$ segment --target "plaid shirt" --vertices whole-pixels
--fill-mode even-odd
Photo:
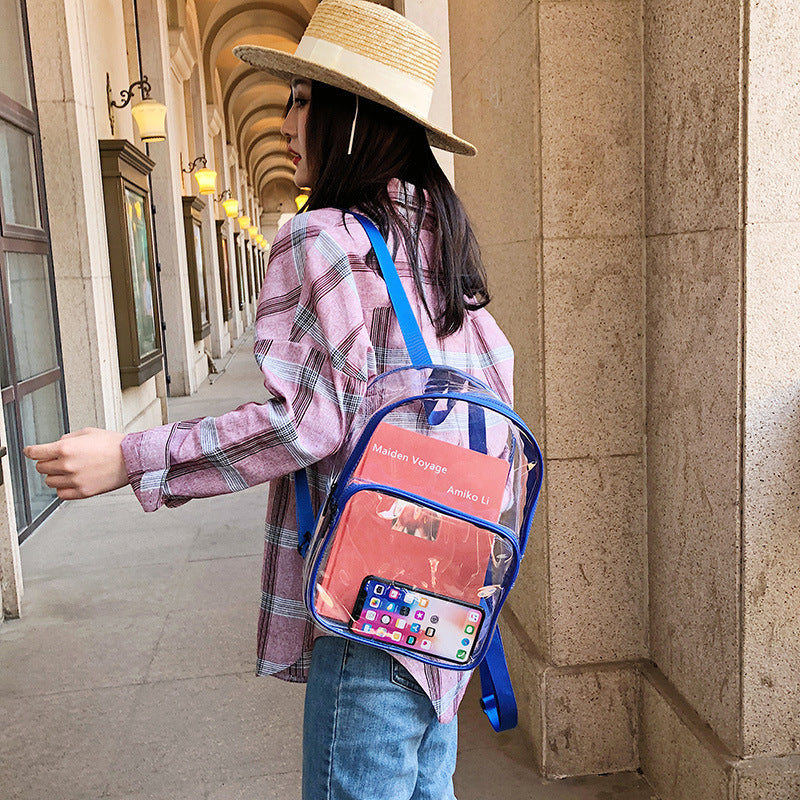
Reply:
[[[335,460],[371,377],[410,361],[381,276],[366,262],[371,247],[362,226],[336,209],[325,209],[297,215],[278,232],[270,253],[269,266],[257,309],[254,354],[272,398],[263,403],[251,402],[223,415],[172,424],[126,436],[122,446],[131,485],[145,511],[271,482],[267,512],[256,672],[293,681],[306,681],[314,639],[319,634],[304,605],[302,586],[303,562],[297,551],[293,471],[306,466],[315,511],[324,499]],[[511,402],[513,357],[509,343],[486,310],[469,313],[460,331],[440,341],[420,302],[403,248],[394,258],[434,361],[467,371],[491,385],[506,401]],[[454,717],[471,673],[430,667],[414,659],[397,657],[427,693],[443,723]],[[434,244],[434,218],[426,211],[420,240],[426,298],[434,297],[427,266]],[[413,192],[394,180],[388,188],[404,214],[416,213]]]

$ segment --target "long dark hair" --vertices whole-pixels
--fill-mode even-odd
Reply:
[[[306,136],[307,156],[314,183],[305,208],[309,210],[324,208],[356,208],[375,222],[384,237],[402,243],[413,269],[416,288],[440,338],[461,329],[466,311],[484,307],[490,300],[485,271],[478,245],[465,211],[452,186],[433,155],[424,128],[412,120],[379,104],[359,98],[358,116],[351,155],[347,155],[356,100],[352,93],[313,81]],[[420,206],[423,191],[428,194],[429,208],[436,220],[434,253],[429,254],[430,277],[438,291],[438,307],[433,310],[427,304],[423,290],[419,249],[419,238],[423,222],[423,213],[402,215],[389,196],[386,185],[393,177],[415,186]]]

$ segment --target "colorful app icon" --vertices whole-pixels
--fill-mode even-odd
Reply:
[[[416,643],[417,639],[414,635],[409,635],[406,640],[407,644],[412,645]]]
[[[363,632],[370,632],[374,629],[372,625],[368,623],[364,623],[362,628]]]
[[[464,638],[461,640],[461,644],[465,646],[467,646],[469,645],[471,640],[468,638]]]
[[[480,618],[480,614],[476,611],[473,611],[469,612],[468,617],[469,621],[473,622],[477,622]]]
[[[393,631],[395,632],[392,632],[391,637],[393,641],[397,642],[401,641],[402,637],[401,633],[397,631]]]
[[[391,622],[391,616],[387,614],[383,614],[380,619],[380,622],[385,625]]]
[[[423,649],[430,649],[431,645],[430,641],[426,639],[423,639],[420,643],[420,647]]]
[[[373,591],[375,595],[381,595],[385,592],[385,587],[379,584],[376,584]]]
[[[376,617],[376,612],[372,610],[367,610],[365,613],[365,618],[368,620],[374,620]]]
[[[386,610],[390,612],[394,612],[396,610],[397,604],[393,602],[390,602],[386,604]]]
[[[469,635],[475,634],[474,633],[475,629],[473,625],[469,624],[465,626],[464,632]]]
[[[425,612],[420,610],[417,610],[414,615],[415,619],[419,620],[423,620],[425,617]]]
[[[410,612],[410,607],[405,605],[402,605],[399,610],[399,614],[403,616],[407,616]]]
[[[388,633],[385,627],[379,627],[376,632],[377,636],[381,637],[385,637]]]
[[[420,597],[419,600],[419,605],[422,609],[426,607],[430,604],[428,599],[424,597]]]
[[[392,588],[393,589],[390,589],[388,594],[391,599],[397,599],[399,598],[401,593],[396,589]]]
[[[420,624],[416,623],[412,623],[410,626],[410,631],[413,633],[417,633],[419,632],[421,628]]]
[[[465,660],[467,657],[467,652],[468,651],[459,649],[456,654],[456,658],[460,660]]]
[[[425,632],[426,636],[431,637],[431,638],[435,635],[436,631],[437,630],[433,627],[428,627]]]
[[[405,628],[407,623],[404,619],[398,618],[395,622],[395,627],[399,629],[403,629]]]
[[[374,597],[370,599],[369,604],[371,607],[376,608],[380,606],[380,599]]]

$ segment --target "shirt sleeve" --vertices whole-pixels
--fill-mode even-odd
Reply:
[[[146,512],[163,505],[176,506],[192,498],[212,496],[239,490],[288,474],[315,463],[341,449],[351,420],[364,395],[372,349],[347,250],[319,220],[324,211],[297,215],[280,230],[272,246],[267,274],[258,303],[255,332],[255,357],[272,398],[263,403],[249,403],[220,416],[176,423],[125,436],[122,445],[129,481]]]

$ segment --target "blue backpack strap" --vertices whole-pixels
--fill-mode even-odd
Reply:
[[[517,724],[517,705],[511,682],[499,628],[496,628],[485,657],[479,666],[481,685],[481,705],[494,730],[498,732],[514,728]]]
[[[307,473],[305,469],[299,469],[294,474],[297,528],[298,542],[297,548],[300,555],[305,558],[315,526],[315,522],[308,483]]]
[[[412,363],[416,367],[424,367],[432,364],[430,354],[424,341],[420,328],[398,275],[396,267],[384,239],[373,222],[362,215],[351,211],[349,213],[357,219],[366,232],[376,256],[393,307]]]

